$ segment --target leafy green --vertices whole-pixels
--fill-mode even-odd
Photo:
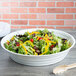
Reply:
[[[8,42],[4,43],[5,48],[13,52],[21,54],[26,54],[26,50],[27,51],[27,55],[35,55],[37,52],[38,56],[39,54],[44,55],[46,55],[56,53],[63,51],[67,49],[71,46],[70,41],[70,40],[65,39],[55,35],[56,34],[52,31],[53,32],[48,31],[48,29],[43,29],[45,30],[38,30],[31,33],[31,31],[29,35],[29,32],[26,32],[22,35],[16,35],[12,36],[15,38],[11,39],[10,40],[8,44]]]

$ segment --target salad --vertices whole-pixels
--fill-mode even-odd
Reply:
[[[67,40],[67,39],[56,36],[53,31],[51,32],[47,30],[49,29],[46,29],[42,30],[38,30],[30,32],[28,32],[28,31],[23,34],[19,35],[14,35],[9,41],[8,39],[6,43],[4,43],[5,48],[13,52],[26,55],[47,55],[60,52],[65,50],[69,48],[70,46],[71,48],[70,40]]]

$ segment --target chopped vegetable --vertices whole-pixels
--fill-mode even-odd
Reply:
[[[32,42],[35,40],[31,39],[29,40]]]
[[[44,39],[40,37],[38,40]]]
[[[18,46],[20,46],[20,44],[15,45]]]
[[[70,41],[71,40],[67,40],[67,39],[56,36],[53,31],[51,32],[46,29],[42,30],[38,30],[30,32],[26,32],[22,35],[14,35],[8,42],[8,39],[6,43],[4,43],[5,48],[13,52],[26,55],[46,55],[56,53],[63,51],[67,49],[71,46]]]

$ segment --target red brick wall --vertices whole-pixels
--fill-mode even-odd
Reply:
[[[40,27],[46,28],[44,27],[49,28],[66,29],[64,28],[69,29],[76,29],[76,0],[0,0],[0,21],[2,21],[10,23],[12,28],[33,28],[37,27],[42,28]]]

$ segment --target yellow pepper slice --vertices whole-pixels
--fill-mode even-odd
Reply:
[[[8,43],[11,41],[7,40]]]
[[[24,48],[26,55],[28,53],[26,49],[22,43],[19,44]]]
[[[56,43],[57,42],[51,41],[48,42],[52,43]]]
[[[33,32],[29,33],[29,35],[34,34],[34,33],[37,34],[41,34],[38,32]]]
[[[28,31],[26,32],[29,34],[30,34]]]
[[[46,35],[45,33],[45,37],[48,37],[47,33]]]
[[[32,47],[30,47],[31,49],[34,53],[34,55],[38,55]]]
[[[49,43],[47,42],[46,41],[47,45],[46,47],[45,45],[45,51],[41,54],[39,55],[42,55],[48,52]]]
[[[37,36],[37,40],[39,40],[39,38],[41,37]]]
[[[41,54],[39,55],[43,55],[48,52],[48,46],[46,46],[45,49],[45,51]]]
[[[48,40],[47,38],[42,38],[46,41],[52,43],[56,43],[56,42]]]
[[[27,42],[31,44],[32,47],[34,47],[34,46],[32,42],[28,40],[29,41],[24,42],[25,45]]]
[[[35,34],[33,33],[37,34],[41,34],[38,32],[33,32],[30,34]]]
[[[14,36],[10,39],[13,40],[14,40]]]

